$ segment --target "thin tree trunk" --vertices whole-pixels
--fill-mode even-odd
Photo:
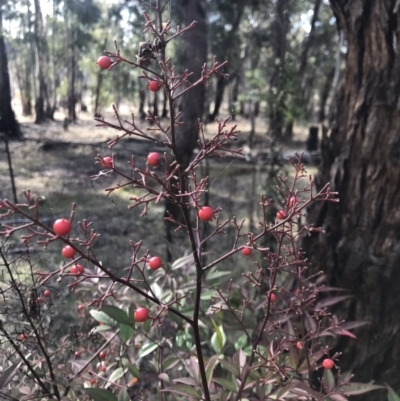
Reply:
[[[285,107],[286,95],[284,87],[285,69],[285,63],[287,44],[287,36],[289,29],[290,22],[289,17],[289,0],[280,0],[276,2],[275,13],[275,18],[273,23],[274,49],[274,66],[270,81],[269,112],[270,121],[269,132],[274,140],[283,138],[282,137],[285,121]]]
[[[400,393],[400,378],[398,371],[400,356],[400,332],[399,328],[400,282],[399,266],[400,258],[400,215],[398,211],[400,202],[400,115],[398,109],[400,90],[400,56],[395,39],[400,36],[399,14],[395,7],[396,1],[376,0],[365,2],[349,0],[331,0],[331,5],[347,43],[346,67],[345,74],[336,94],[330,120],[330,136],[325,135],[322,144],[322,164],[317,184],[331,183],[331,189],[339,192],[340,203],[318,203],[308,211],[308,221],[324,228],[326,235],[314,234],[303,239],[303,247],[312,265],[313,271],[324,270],[331,286],[347,288],[354,297],[338,310],[339,317],[347,320],[365,321],[370,323],[356,331],[357,341],[345,336],[340,337],[333,351],[343,352],[338,361],[341,371],[353,371],[357,382],[387,383]],[[374,391],[362,395],[362,400],[367,401],[387,399],[386,392]]]
[[[6,48],[3,36],[2,18],[3,16],[2,11],[2,7],[0,4],[0,95],[0,132],[4,133],[9,139],[20,139],[22,135],[21,134],[20,128],[11,105],[11,91],[8,67],[8,61],[6,52]]]
[[[168,114],[167,104],[167,100],[168,100],[166,91],[163,91],[163,106],[162,113],[161,117],[163,118],[167,118]]]
[[[304,45],[302,53],[300,59],[299,76],[302,78],[306,69],[309,53],[313,43],[315,34],[315,27],[318,17],[320,7],[322,0],[315,0],[313,15],[310,25],[310,31]]]
[[[146,113],[144,109],[146,100],[146,91],[144,87],[144,84],[142,79],[139,79],[139,86],[138,84],[139,91],[138,89],[139,95],[139,111],[140,117],[143,121],[146,117]]]
[[[99,69],[97,73],[97,79],[95,95],[94,110],[94,115],[95,117],[99,117],[101,116],[100,107],[100,98],[102,83],[103,79],[103,75],[101,70]]]
[[[158,116],[159,115],[158,104],[158,93],[156,92],[154,93],[153,104],[153,114],[154,116]]]
[[[217,80],[215,96],[214,110],[213,111],[209,117],[209,121],[214,121],[217,116],[219,115],[219,111],[223,100],[224,91],[226,83],[226,78],[222,76],[218,76]],[[223,72],[227,73],[227,70]]]
[[[329,97],[330,92],[331,92],[334,75],[335,71],[335,67],[333,67],[326,76],[325,81],[320,94],[320,98],[318,114],[318,121],[319,123],[323,123],[325,119],[325,114],[326,104]]]
[[[174,153],[177,162],[182,170],[186,169],[189,164],[194,148],[196,147],[199,136],[199,130],[198,119],[202,119],[204,113],[205,89],[205,85],[197,85],[182,97],[182,111],[181,120],[183,123],[181,127],[177,127]],[[201,69],[207,59],[206,3],[205,0],[185,0],[183,5],[185,17],[185,24],[188,25],[193,21],[197,21],[196,29],[189,30],[183,37],[184,41],[184,52],[182,65],[194,74],[189,79],[194,83],[201,75]],[[182,217],[178,208],[171,202],[167,202],[166,207],[166,213],[168,212],[181,222]],[[172,230],[176,227],[167,222],[167,240],[171,241],[172,235]],[[185,191],[182,187],[179,191]]]

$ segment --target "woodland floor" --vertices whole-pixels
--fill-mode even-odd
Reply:
[[[153,254],[165,255],[166,248],[164,239],[163,204],[152,205],[146,216],[140,217],[141,210],[127,208],[131,203],[128,198],[136,193],[131,189],[120,190],[107,197],[104,189],[122,182],[121,178],[104,175],[94,181],[91,177],[99,173],[99,164],[95,164],[95,157],[99,154],[105,156],[115,152],[116,166],[126,173],[131,173],[127,163],[133,154],[139,166],[144,166],[148,151],[163,151],[142,140],[123,139],[112,150],[108,150],[107,141],[115,136],[116,132],[109,128],[96,127],[93,118],[87,113],[81,113],[77,122],[64,131],[62,125],[63,115],[56,114],[56,121],[38,126],[18,115],[26,141],[10,144],[18,197],[22,201],[22,191],[27,189],[44,199],[41,205],[42,220],[51,225],[56,218],[69,216],[72,202],[77,205],[75,222],[84,219],[92,221],[96,232],[102,233],[94,249],[104,265],[124,267],[129,264],[131,253],[129,242],[143,240],[145,249],[151,249]],[[252,215],[255,227],[261,219],[261,210],[257,209],[258,200],[266,189],[267,165],[250,163],[239,157],[234,159],[212,159],[209,166],[210,187],[209,204],[215,207],[222,206],[221,220],[236,216],[238,220]],[[47,270],[62,263],[59,246],[52,243],[45,255],[40,247],[32,246],[35,262],[40,269]],[[13,199],[4,145],[0,144],[0,198]],[[240,146],[246,143],[250,129],[249,120],[239,118],[235,123],[241,131],[237,142]],[[266,121],[259,117],[256,122],[256,141],[257,147],[265,146]],[[295,129],[293,145],[298,151],[303,149],[307,129],[299,127]],[[215,249],[209,252],[219,252],[232,247],[232,236],[228,235],[219,238]],[[188,247],[179,241],[180,245],[172,249],[175,257],[182,256]],[[211,137],[216,131],[216,122],[206,125],[206,134]],[[284,165],[283,175],[291,173],[290,165]],[[15,253],[19,252],[20,246],[15,238]],[[113,121],[113,115],[105,114],[106,120]],[[308,172],[314,174],[315,168],[309,168]]]

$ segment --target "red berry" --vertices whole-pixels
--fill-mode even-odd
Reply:
[[[108,157],[104,157],[102,163],[101,163],[103,168],[112,168],[113,166],[113,161],[112,157],[106,156]]]
[[[102,366],[101,364],[100,370],[103,372],[105,372],[107,368],[105,364],[103,364]]]
[[[23,334],[20,334],[19,338],[22,342],[23,341],[28,337],[26,335],[22,333]]]
[[[109,69],[112,63],[111,62],[110,58],[106,56],[101,56],[96,62],[100,68],[104,70],[105,69]]]
[[[43,302],[43,299],[40,297],[37,298],[37,303],[40,304],[44,303]]]
[[[100,351],[98,355],[100,359],[105,359],[106,355],[106,352],[104,351]]]
[[[243,248],[241,252],[242,252],[242,254],[246,256],[250,256],[252,252],[252,249],[248,247],[244,247],[246,248]]]
[[[291,196],[289,199],[288,203],[290,208],[291,207],[292,207],[296,205],[297,203],[297,197],[295,196]]]
[[[325,369],[329,369],[329,370],[333,368],[334,367],[334,363],[333,360],[328,358],[329,359],[325,359],[322,364]]]
[[[134,313],[134,319],[138,322],[143,322],[147,320],[149,315],[149,313],[147,309],[145,308],[138,308]]]
[[[273,293],[271,293],[269,298],[271,303],[272,303],[276,302],[277,298],[277,296]]]
[[[158,92],[161,88],[162,86],[159,82],[155,81],[150,81],[148,85],[149,89],[154,92]]]
[[[78,312],[80,312],[84,309],[84,305],[80,304],[80,306],[79,304],[77,308]]]
[[[84,270],[84,267],[81,265],[77,264],[77,265],[71,267],[70,272],[70,273],[74,275],[78,275],[78,276],[82,274],[83,274]]]
[[[206,221],[210,221],[213,217],[213,210],[212,208],[208,206],[203,206],[198,212],[198,216],[201,220]]]
[[[303,343],[300,341],[299,340],[296,344],[296,347],[299,349],[303,349],[304,347]]]
[[[44,296],[48,298],[49,296],[50,298],[50,290],[45,290],[44,292]]]
[[[75,354],[75,358],[78,358],[80,356],[80,352],[79,351],[75,351],[74,356]]]
[[[92,378],[90,381],[91,386],[92,385],[96,384],[97,381],[96,378]]]
[[[155,167],[159,165],[160,163],[160,155],[156,152],[151,152],[147,157],[147,163],[151,166]]]
[[[155,270],[159,269],[162,265],[162,261],[160,257],[156,256],[154,257],[152,257],[149,261],[149,265],[150,269]]]
[[[53,225],[53,229],[56,234],[60,236],[64,236],[69,234],[71,230],[71,224],[69,220],[62,218],[61,219],[57,219]]]
[[[281,210],[277,212],[276,217],[281,220],[285,219],[286,217],[286,212],[283,210]]]
[[[63,246],[62,252],[62,256],[65,258],[72,258],[74,257],[76,253],[75,249],[68,245],[64,247]]]

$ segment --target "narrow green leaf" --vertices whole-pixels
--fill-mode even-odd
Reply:
[[[226,336],[224,332],[223,327],[222,325],[218,326],[215,321],[211,319],[215,332],[212,337],[211,340],[211,344],[213,348],[216,353],[221,353],[224,346],[226,342]]]
[[[122,388],[119,393],[118,396],[118,401],[130,401],[130,399],[126,388]]]
[[[242,349],[246,347],[248,343],[248,338],[246,334],[243,334],[235,343],[235,350]]]
[[[140,372],[139,368],[136,365],[130,364],[128,365],[128,369],[132,375],[134,377],[139,379],[140,377]]]
[[[388,392],[388,401],[400,401],[400,397],[390,386],[386,385]]]
[[[235,365],[228,361],[223,359],[221,359],[220,362],[222,366],[233,374],[235,378],[238,378],[239,376],[239,367],[238,369]]]
[[[213,381],[219,384],[223,387],[232,392],[237,392],[237,389],[235,384],[228,380],[223,378],[214,378]]]
[[[12,365],[5,370],[0,377],[0,389],[4,388],[13,378],[17,373],[19,368],[22,363],[22,361],[20,362]]]
[[[178,364],[179,362],[179,360],[174,355],[170,355],[164,360],[163,365],[163,370],[166,371],[172,368]]]
[[[130,326],[124,325],[126,324],[121,324],[120,326],[120,330],[119,334],[123,342],[127,342],[133,337],[134,333],[134,329]]]
[[[325,386],[326,386],[328,392],[331,392],[335,387],[335,379],[333,374],[331,370],[329,369],[324,369],[323,377]]]
[[[371,384],[363,383],[351,383],[348,385],[343,386],[343,393],[346,395],[357,395],[372,391],[377,389],[381,389],[386,387],[384,386]]]
[[[194,259],[192,254],[185,256],[178,259],[172,264],[171,269],[171,270],[175,270],[183,267],[187,264],[189,263],[192,265],[194,265]]]
[[[218,279],[227,275],[231,275],[233,273],[230,271],[214,271],[216,272],[212,272],[208,274],[207,273],[206,280],[210,281],[213,280]]]
[[[215,367],[218,365],[219,361],[219,356],[217,355],[213,355],[208,361],[206,365],[206,372],[207,382],[210,387],[210,385],[212,380]]]
[[[83,390],[95,401],[118,401],[116,397],[109,391],[105,389],[95,388],[84,388]]]
[[[125,311],[115,306],[110,305],[106,305],[102,307],[101,312],[103,312],[111,318],[119,323],[127,325],[131,325],[131,321]]]
[[[103,323],[110,326],[114,326],[116,325],[116,321],[111,318],[104,312],[96,310],[90,310],[89,312],[92,317],[97,321],[101,323]]]
[[[175,385],[177,386],[172,386],[162,390],[160,391],[166,392],[170,392],[181,395],[193,397],[197,399],[201,399],[202,398],[200,394],[193,387],[186,385]]]
[[[114,382],[121,378],[124,375],[125,371],[122,367],[120,367],[113,371],[113,372],[110,376],[108,380],[110,381],[108,382]]]
[[[141,358],[145,356],[150,354],[160,346],[156,343],[153,343],[149,342],[145,344],[144,344],[140,351],[139,352],[139,358]]]
[[[95,327],[91,330],[90,334],[92,334],[100,332],[112,330],[112,327],[108,325],[100,325]]]

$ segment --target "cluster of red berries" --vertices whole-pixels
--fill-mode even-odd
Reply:
[[[103,70],[107,70],[111,68],[112,63],[111,59],[107,56],[102,56],[100,57],[99,57],[96,63],[99,67],[99,68]],[[148,87],[150,91],[154,92],[158,92],[162,87],[163,85],[159,81],[151,80],[148,83]]]

